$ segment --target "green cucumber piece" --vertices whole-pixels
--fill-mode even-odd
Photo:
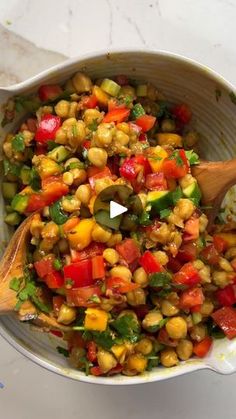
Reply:
[[[120,91],[121,87],[121,86],[112,80],[110,79],[104,79],[101,84],[100,88],[105,92],[110,95],[114,97],[118,95]]]
[[[147,204],[151,204],[151,212],[155,214],[159,214],[160,212],[161,211],[169,207],[172,203],[172,195],[170,191],[150,191],[152,192],[148,192],[147,199]]]
[[[24,195],[16,194],[11,203],[11,205],[12,209],[20,213],[23,213],[26,209],[28,204],[29,198],[27,195]]]
[[[61,207],[61,200],[59,200],[49,207],[49,213],[52,220],[53,221],[58,225],[62,225],[63,224],[68,220],[68,216],[64,213]]]
[[[131,115],[131,119],[135,119],[135,120],[139,118],[141,116],[145,115],[145,111],[143,107],[140,103],[138,103],[134,105],[132,109]]]
[[[23,184],[25,185],[29,185],[31,180],[31,168],[28,166],[24,165],[21,169],[20,173],[20,177],[22,181]]]
[[[3,182],[2,185],[2,194],[4,198],[4,199],[8,200],[12,200],[16,194],[17,192],[18,187],[17,183],[9,182]]]
[[[21,220],[21,216],[16,212],[13,212],[5,216],[4,220],[8,225],[15,226],[20,224]]]
[[[54,148],[54,149],[47,153],[47,156],[58,163],[65,161],[69,156],[70,155],[70,151],[65,148],[65,147],[61,145]]]
[[[201,191],[199,187],[197,182],[196,181],[190,185],[182,190],[183,191],[183,195],[188,198],[192,200],[195,205],[199,205],[201,198]]]
[[[108,211],[104,210],[100,210],[96,212],[95,217],[96,221],[104,227],[106,227],[110,228],[114,230],[119,230],[120,224],[122,219],[122,215],[117,216],[113,218],[110,218],[110,214]]]

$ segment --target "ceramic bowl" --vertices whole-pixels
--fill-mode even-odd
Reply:
[[[97,78],[119,74],[125,74],[134,79],[149,81],[161,89],[169,100],[175,102],[186,102],[191,106],[194,116],[191,124],[202,134],[202,140],[200,144],[200,153],[202,157],[211,160],[227,160],[236,154],[236,143],[235,139],[236,131],[236,109],[232,85],[210,69],[184,57],[161,51],[151,52],[133,50],[118,52],[89,54],[80,58],[70,60],[17,85],[0,89],[0,105],[13,95],[33,92],[42,84],[56,82],[62,82],[78,70],[86,71],[91,76]],[[53,335],[34,331],[29,325],[21,323],[12,316],[1,316],[0,325],[0,334],[20,352],[38,364],[61,375],[77,380],[91,383],[115,385],[126,385],[158,381],[192,372],[196,370],[207,369],[226,374],[236,371],[236,340],[230,341],[226,339],[215,341],[212,350],[205,359],[191,359],[170,369],[160,367],[150,372],[134,377],[123,376],[107,377],[100,377],[86,376],[81,372],[70,367],[65,358],[57,353],[56,346],[61,344],[59,339],[53,337]],[[2,241],[8,242],[9,232],[3,222],[4,206],[2,198],[0,196],[0,225],[2,233]],[[7,130],[0,133],[2,139]],[[232,194],[230,199],[232,203]]]

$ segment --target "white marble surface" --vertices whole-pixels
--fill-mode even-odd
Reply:
[[[186,55],[208,65],[236,84],[236,49],[235,38],[236,0],[69,0],[0,0],[0,85],[7,85],[26,78],[71,56],[75,56],[88,51],[136,46],[164,49]],[[147,418],[170,419],[221,419],[225,417],[232,419],[236,417],[234,397],[236,381],[236,375],[226,377],[207,372],[201,372],[160,383],[124,388],[104,387],[79,383],[67,380],[50,373],[35,365],[19,354],[0,338],[0,382],[4,384],[4,388],[0,390],[0,417],[6,419],[50,419],[74,418],[87,419]]]

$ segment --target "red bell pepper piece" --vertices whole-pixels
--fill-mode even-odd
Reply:
[[[74,306],[83,307],[91,307],[96,306],[98,305],[91,300],[90,301],[91,297],[95,296],[99,297],[102,293],[102,292],[99,286],[93,286],[82,287],[78,288],[66,289],[66,296],[68,304],[70,304]]]
[[[217,290],[216,293],[216,297],[218,301],[221,306],[232,306],[235,302],[236,304],[236,294],[235,285],[227,285],[225,288]]]
[[[81,251],[77,251],[73,249],[71,249],[71,258],[72,262],[76,262],[96,256],[101,255],[102,255],[106,247],[105,246],[103,243],[100,243],[92,242],[90,245],[83,250]]]
[[[170,338],[167,332],[165,327],[162,327],[158,333],[158,337],[157,338],[158,342],[159,342],[165,345],[172,347],[176,347],[178,344],[178,340],[177,340]]]
[[[97,346],[95,342],[93,341],[89,341],[87,345],[87,359],[91,362],[95,362],[97,358]]]
[[[158,261],[153,255],[150,251],[145,251],[143,255],[140,257],[139,262],[140,264],[148,274],[159,272],[163,271],[164,270],[162,266]]]
[[[91,166],[88,171],[88,175],[89,181],[91,187],[94,188],[96,180],[109,177],[110,179],[112,176],[112,174],[109,168],[109,167],[106,166],[102,169],[94,168],[94,166]]]
[[[132,180],[136,179],[137,174],[135,169],[134,160],[131,158],[127,158],[123,163],[120,168],[120,175],[128,180],[132,181]]]
[[[127,238],[120,243],[116,245],[116,249],[117,251],[124,260],[129,264],[133,263],[136,260],[141,256],[140,250],[138,246],[134,240],[130,238]]]
[[[93,94],[89,96],[85,96],[81,99],[80,104],[82,108],[91,109],[95,108],[97,106],[98,102],[97,97]]]
[[[236,311],[234,308],[230,307],[222,307],[213,313],[211,316],[216,324],[220,327],[227,337],[229,339],[236,337]]]
[[[210,349],[212,345],[213,341],[213,340],[209,335],[202,340],[203,341],[197,342],[193,345],[193,352],[197,357],[202,358],[206,356]]]
[[[182,284],[191,287],[200,283],[201,279],[199,275],[198,270],[192,266],[194,265],[190,262],[183,265],[179,272],[175,273],[172,280],[176,283],[178,284]]]
[[[55,84],[49,84],[47,85],[43,85],[39,87],[38,93],[39,97],[42,102],[49,101],[51,101],[55,99],[63,92],[61,87],[59,85]]]
[[[97,255],[99,256],[94,256],[92,259],[92,276],[93,280],[102,279],[105,277],[105,270],[104,259],[102,255]]]
[[[199,238],[199,218],[193,217],[190,218],[190,219],[185,222],[183,238],[184,242],[196,240]]]
[[[201,288],[192,288],[188,290],[182,292],[180,296],[179,305],[182,309],[189,309],[197,306],[201,306],[203,304],[204,300],[204,296]]]
[[[153,173],[147,174],[145,182],[145,187],[150,190],[157,190],[161,191],[166,190],[168,189],[166,180],[163,173],[161,172],[156,172],[158,173]]]
[[[91,367],[90,370],[90,374],[94,375],[95,376],[99,376],[104,374],[99,366],[93,366],[95,367]]]
[[[46,206],[46,202],[41,193],[34,193],[29,196],[28,204],[25,212],[28,213],[36,211],[41,209],[45,207]]]
[[[119,101],[115,98],[111,98],[113,99],[109,99],[108,104],[108,113],[111,113],[109,112],[114,111],[118,109],[127,109],[125,103],[119,103]]]
[[[55,289],[63,287],[64,283],[64,279],[60,272],[59,272],[55,270],[47,274],[46,278],[45,276],[45,281],[49,289]]]
[[[178,260],[179,261],[183,263],[192,261],[196,260],[197,256],[197,247],[196,243],[185,243],[181,245],[181,246],[176,257]],[[180,267],[178,270],[182,267],[180,265]]]
[[[64,183],[62,181],[62,177],[60,176],[52,176],[42,180],[42,191],[41,195],[43,200],[45,201],[46,205],[49,205],[61,198],[62,196],[67,195],[69,191],[69,187]]]
[[[103,121],[104,123],[108,123],[113,122],[120,123],[126,120],[128,117],[130,113],[130,109],[124,108],[117,108],[110,111],[104,116]]]
[[[183,124],[186,124],[190,122],[192,116],[192,112],[190,108],[187,104],[178,104],[180,105],[176,105],[172,111],[173,115]]]
[[[93,280],[92,273],[92,263],[91,259],[86,259],[81,261],[64,266],[63,270],[64,272],[64,276],[65,280],[70,278],[73,282],[72,288],[76,288],[89,286],[94,284],[95,281]]]
[[[55,270],[53,264],[55,257],[53,256],[48,256],[34,263],[34,267],[39,278],[43,279],[44,278],[45,278],[48,273],[50,273]]]
[[[228,246],[228,245],[227,241],[222,238],[222,237],[215,235],[213,237],[213,243],[215,248],[219,253],[223,253],[227,250]]]
[[[180,150],[174,152],[171,156],[164,160],[162,168],[162,170],[166,178],[172,178],[177,179],[183,177],[188,173],[189,169],[189,164],[184,150],[180,148]]]
[[[61,118],[57,116],[50,114],[45,114],[39,123],[39,125],[35,134],[35,140],[41,143],[45,143],[49,140],[53,140],[55,139],[55,135],[57,131],[61,125]]]
[[[63,297],[59,295],[55,296],[53,296],[53,310],[55,315],[58,315],[60,309],[62,305],[65,301],[64,297]]]
[[[149,115],[143,115],[141,116],[135,120],[135,123],[142,128],[143,132],[146,132],[152,129],[155,124],[156,120],[156,117]]]
[[[202,250],[200,254],[203,259],[209,264],[211,265],[215,265],[218,264],[220,256],[215,247],[212,243],[211,245],[209,245]]]
[[[122,278],[118,277],[110,277],[106,279],[106,286],[107,290],[111,290],[121,294],[129,292],[140,287],[138,284],[132,283]]]
[[[89,140],[87,140],[83,142],[82,147],[87,150],[91,147],[91,141]]]

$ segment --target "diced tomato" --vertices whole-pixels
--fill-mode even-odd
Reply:
[[[145,272],[149,274],[163,271],[164,270],[162,266],[155,257],[150,251],[145,251],[143,255],[140,257],[139,261],[140,265],[144,268]]]
[[[115,80],[120,86],[124,86],[129,84],[129,80],[127,76],[122,74],[121,75],[117,75],[115,78]]]
[[[117,99],[113,98],[111,98],[110,100],[109,98],[108,105],[108,114],[110,111],[114,111],[118,109],[126,109],[125,103],[119,103]]]
[[[55,289],[63,287],[64,283],[64,279],[61,273],[55,270],[47,274],[46,278],[45,276],[45,281],[49,289]]]
[[[92,263],[91,259],[86,259],[81,261],[64,266],[63,270],[64,272],[64,276],[65,280],[70,278],[73,282],[72,288],[87,287],[85,286],[93,285],[95,281],[94,280],[92,274]]]
[[[42,190],[43,188],[42,195],[44,201],[45,201],[46,205],[49,205],[61,198],[62,196],[67,195],[69,191],[69,186],[62,182],[62,181],[60,177],[53,176],[42,180]]]
[[[49,84],[47,85],[43,85],[39,88],[38,92],[40,100],[44,102],[47,101],[51,101],[55,99],[62,93],[62,89],[59,85],[55,84]]]
[[[145,176],[150,173],[152,172],[152,170],[148,159],[144,156],[140,154],[141,155],[137,155],[134,157],[133,158],[137,173],[139,173],[141,168],[143,171]]]
[[[89,341],[87,345],[87,359],[91,362],[95,362],[97,358],[97,346],[95,342],[93,341]]]
[[[192,116],[192,112],[190,108],[187,104],[180,104],[176,106],[175,106],[173,110],[172,111],[173,114],[181,123],[186,124],[190,122]]]
[[[136,260],[141,256],[140,250],[138,246],[134,240],[130,238],[127,238],[120,243],[116,245],[116,249],[117,251],[124,260],[129,264],[133,263]]]
[[[172,280],[176,283],[185,285],[190,287],[198,284],[199,282],[200,284],[201,279],[199,275],[198,270],[192,266],[194,265],[190,262],[183,265],[179,272],[175,273]]]
[[[210,349],[212,345],[213,341],[213,340],[210,336],[206,336],[202,341],[194,343],[193,348],[193,352],[197,357],[202,358],[206,356]]]
[[[235,285],[227,285],[225,288],[217,290],[216,293],[216,297],[218,301],[221,306],[232,306],[235,302],[236,304],[236,292]]]
[[[96,256],[101,255],[102,255],[106,247],[105,246],[103,243],[92,242],[90,245],[80,252],[73,249],[71,249],[71,258],[72,262],[76,262]]]
[[[36,211],[41,209],[45,207],[46,205],[46,203],[41,193],[34,193],[29,196],[28,204],[25,212],[28,213]]]
[[[130,113],[130,109],[124,108],[116,108],[107,113],[104,117],[102,122],[105,123],[115,122],[120,123],[126,120],[128,117]]]
[[[83,307],[89,307],[98,305],[93,301],[89,299],[94,296],[95,296],[99,297],[102,293],[102,292],[99,286],[89,286],[85,287],[75,288],[70,289],[66,289],[66,296],[68,304],[70,304],[74,306]]]
[[[197,306],[201,306],[203,304],[204,300],[204,296],[201,288],[192,288],[188,290],[182,292],[180,296],[179,305],[182,309],[189,309]]]
[[[138,317],[138,318],[142,319],[148,314],[150,310],[149,311],[149,306],[146,304],[141,304],[143,305],[134,306],[133,308],[135,312]]]
[[[178,257],[174,258],[173,257],[169,255],[168,257],[169,259],[167,266],[168,269],[174,273],[176,273],[181,269],[182,265],[182,263],[176,258]]]
[[[146,188],[150,190],[158,190],[160,191],[167,190],[167,182],[162,172],[158,172],[156,173],[151,173],[146,176],[145,185]]]
[[[88,173],[89,182],[91,187],[94,188],[96,180],[109,177],[110,179],[112,176],[112,174],[110,170],[106,165],[103,169],[99,169],[97,168],[92,170],[90,167],[91,170]],[[89,175],[91,174],[89,173],[95,173],[93,174]]]
[[[128,281],[123,278],[119,277],[110,277],[106,279],[106,284],[107,290],[112,290],[118,293],[122,293],[121,294],[129,292],[134,290],[135,289],[139,288],[139,285],[137,284],[128,282]]]
[[[235,337],[236,337],[236,311],[234,308],[230,307],[222,307],[213,313],[211,316],[216,324],[221,328],[229,340]]]
[[[210,265],[214,265],[218,264],[220,256],[213,244],[211,244],[204,248],[201,252],[201,257]]]
[[[91,259],[92,261],[92,278],[95,279],[101,279],[105,277],[105,268],[104,259],[102,255],[97,255],[99,256],[95,256]]]
[[[108,373],[108,377],[109,376],[121,373],[122,372],[124,367],[120,364],[117,364],[116,367],[112,368]]]
[[[91,109],[95,108],[97,106],[98,102],[96,96],[92,94],[93,95],[88,96],[84,96],[81,100],[80,105],[81,103],[82,108]]]
[[[61,331],[57,330],[50,330],[50,333],[59,338],[62,338],[63,337],[63,333]]]
[[[228,245],[227,241],[222,238],[222,237],[215,235],[213,237],[213,243],[215,248],[219,253],[223,253],[227,250],[228,246]]]
[[[197,246],[195,242],[190,242],[192,243],[186,243],[182,244],[180,248],[176,257],[179,261],[183,263],[192,261],[196,260],[197,256]]]
[[[35,148],[35,155],[43,155],[47,154],[47,148],[46,143],[44,144],[40,144],[42,143],[37,142]]]
[[[95,376],[99,376],[104,374],[99,366],[93,366],[95,367],[91,367],[90,370],[90,374],[94,375]]]
[[[179,149],[181,150],[176,151],[169,157],[165,159],[163,163],[162,170],[166,178],[172,178],[176,179],[180,178],[184,176],[188,173],[189,169],[189,166],[188,161],[186,157],[185,151],[183,149]]]
[[[55,270],[55,269],[53,266],[53,264],[55,257],[50,255],[51,256],[46,256],[46,257],[34,263],[34,267],[39,278],[43,278],[49,273]]]
[[[157,340],[161,343],[168,346],[175,347],[178,345],[178,340],[177,340],[170,338],[167,332],[165,327],[164,327],[162,328],[161,328],[158,334]]]
[[[196,312],[194,313],[199,312],[201,311],[202,304],[197,304],[199,305],[195,305],[190,308],[191,312],[193,313]]]
[[[58,296],[53,296],[53,310],[55,315],[57,316],[61,307],[65,300],[63,296],[57,295]]]
[[[136,119],[135,123],[142,128],[143,132],[146,132],[152,129],[155,124],[156,120],[156,117],[149,115],[143,115]]]
[[[190,218],[190,219],[185,222],[183,239],[186,243],[186,241],[191,241],[195,240],[199,238],[199,218],[193,217]]]
[[[55,139],[55,135],[57,131],[61,125],[61,118],[57,116],[50,114],[45,114],[41,119],[38,126],[37,130],[35,134],[35,140],[41,143],[45,143],[49,140],[53,140]]]
[[[135,179],[137,175],[135,168],[134,162],[132,158],[127,158],[122,164],[120,168],[120,175],[125,178],[131,181]]]

